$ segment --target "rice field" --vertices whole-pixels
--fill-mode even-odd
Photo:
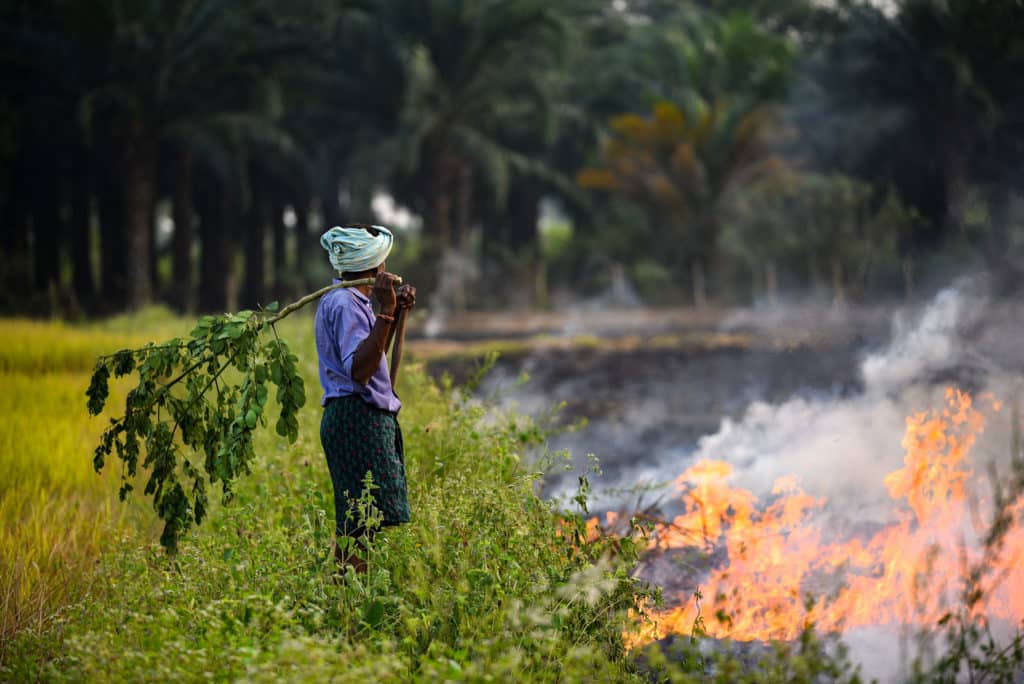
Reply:
[[[117,499],[117,472],[111,469],[99,476],[92,469],[92,451],[107,417],[90,418],[85,408],[85,390],[97,355],[179,332],[186,325],[158,309],[132,319],[122,318],[88,326],[10,319],[0,321],[0,487],[0,655],[15,632],[44,629],[61,608],[89,590],[90,572],[104,547],[124,531],[128,522],[142,522],[140,502],[120,503]],[[113,385],[111,406],[118,406],[125,390],[125,384]]]

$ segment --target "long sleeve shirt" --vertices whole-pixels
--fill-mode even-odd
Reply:
[[[341,288],[330,292],[322,297],[318,304],[315,320],[315,338],[318,355],[319,375],[324,393],[320,405],[324,405],[332,398],[356,395],[373,406],[397,413],[402,405],[391,384],[386,355],[382,355],[378,368],[364,386],[352,378],[353,357],[357,348],[368,337],[375,322],[375,316],[369,298],[356,288]]]

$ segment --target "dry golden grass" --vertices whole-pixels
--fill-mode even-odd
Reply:
[[[130,326],[117,320],[98,325],[74,326],[63,323],[16,320],[0,321],[0,458],[0,660],[11,635],[23,629],[42,629],[61,608],[87,590],[96,560],[104,547],[132,520],[139,519],[140,504],[123,505],[117,501],[117,468],[98,476],[92,468],[92,451],[107,420],[105,416],[91,418],[86,411],[84,392],[97,355],[173,334],[183,327],[180,321],[153,314],[144,326]],[[126,384],[113,384],[110,406],[115,409],[123,400]]]

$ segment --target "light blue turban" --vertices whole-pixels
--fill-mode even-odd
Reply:
[[[363,228],[335,226],[321,236],[320,243],[328,253],[332,265],[336,271],[353,273],[372,269],[384,262],[392,249],[394,238],[390,230],[381,226],[371,226],[379,233],[375,235]]]

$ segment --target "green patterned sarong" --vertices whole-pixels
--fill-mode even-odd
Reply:
[[[383,514],[383,525],[393,525],[408,522],[410,518],[405,472],[402,436],[395,414],[368,404],[358,396],[351,395],[327,401],[322,419],[320,434],[334,490],[337,535],[351,535],[357,530],[358,520],[355,502],[362,496],[367,472],[371,472],[373,481],[378,488],[373,491],[375,505]]]

